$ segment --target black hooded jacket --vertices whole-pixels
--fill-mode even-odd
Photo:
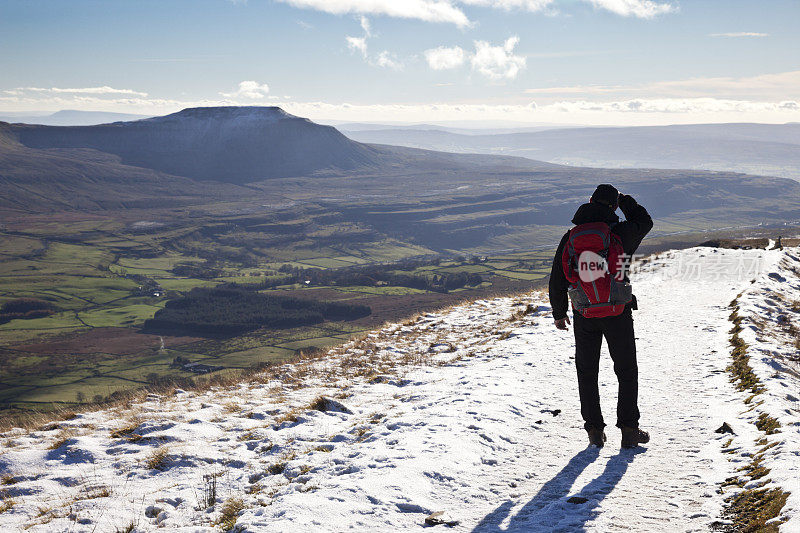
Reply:
[[[624,251],[627,256],[633,255],[644,237],[653,228],[653,220],[645,208],[637,203],[631,196],[620,195],[619,206],[625,217],[625,221],[619,223],[619,217],[607,206],[593,202],[584,204],[579,207],[572,220],[575,225],[593,222],[607,222],[611,227],[611,231],[620,237]],[[554,258],[549,283],[549,296],[554,319],[558,320],[567,316],[568,304],[567,291],[570,285],[562,269],[562,254],[569,235],[568,231],[561,240]],[[636,309],[636,298],[628,305]]]

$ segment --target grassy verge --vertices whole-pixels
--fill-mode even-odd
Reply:
[[[735,487],[740,490],[725,500],[726,506],[721,516],[730,523],[714,527],[714,530],[729,533],[778,532],[782,520],[776,520],[785,504],[789,493],[779,488],[765,488],[771,482],[768,477],[770,470],[763,463],[766,452],[778,443],[768,441],[765,436],[755,444],[762,446],[757,453],[753,455],[749,464],[739,469],[740,474],[725,481],[722,488]],[[766,390],[750,365],[747,351],[748,345],[740,336],[743,318],[739,314],[738,300],[734,299],[729,306],[733,309],[728,319],[734,324],[730,332],[731,356],[732,360],[727,369],[738,390],[751,393],[744,403],[752,403]],[[766,435],[772,435],[779,432],[780,425],[778,421],[766,413],[761,413],[755,423],[756,427]]]

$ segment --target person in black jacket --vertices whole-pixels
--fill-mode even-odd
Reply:
[[[620,315],[600,318],[586,318],[577,312],[573,313],[576,350],[575,354],[582,414],[591,445],[602,446],[606,439],[599,397],[598,382],[599,363],[602,338],[605,337],[619,383],[617,414],[617,426],[622,430],[622,447],[633,447],[649,440],[649,434],[639,429],[638,388],[638,372],[632,310],[637,309],[635,296]],[[626,257],[631,257],[653,225],[652,219],[645,208],[637,203],[631,196],[620,194],[612,185],[602,184],[597,187],[589,202],[579,207],[572,220],[575,225],[593,222],[606,222],[614,233],[620,237]],[[568,232],[561,240],[554,258],[549,284],[549,294],[555,327],[567,331],[570,321],[567,315],[569,283],[562,268],[562,253],[569,236]],[[615,212],[619,207],[625,217],[625,221],[621,222]]]

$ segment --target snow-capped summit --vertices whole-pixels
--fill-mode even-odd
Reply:
[[[288,113],[278,106],[218,106],[214,107],[204,107],[186,108],[178,112],[167,115],[147,118],[141,120],[148,122],[170,122],[189,119],[222,121],[223,120],[243,120],[276,121],[284,119],[294,119],[310,122],[309,120]]]
[[[381,159],[379,151],[349,139],[333,127],[321,125],[287,113],[278,107],[251,107],[203,107],[186,109],[169,115],[128,122],[118,122],[93,126],[60,127],[18,124],[7,126],[21,143],[31,148],[91,148],[122,157],[122,163],[195,179],[243,183],[278,177],[305,177],[320,172],[342,172],[377,165]]]

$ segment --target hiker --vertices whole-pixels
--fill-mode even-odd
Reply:
[[[645,235],[652,229],[653,222],[648,212],[629,195],[620,194],[611,184],[600,184],[588,202],[579,207],[571,221],[576,226],[562,238],[554,258],[549,284],[549,294],[555,326],[566,331],[571,320],[567,317],[568,297],[572,302],[576,351],[575,355],[582,415],[591,446],[603,447],[606,438],[599,397],[598,376],[602,338],[605,337],[619,385],[616,426],[622,431],[622,447],[631,448],[649,441],[649,434],[639,428],[638,391],[638,373],[632,311],[637,309],[637,302],[631,291],[626,267]],[[621,223],[615,212],[619,207],[626,220]]]

